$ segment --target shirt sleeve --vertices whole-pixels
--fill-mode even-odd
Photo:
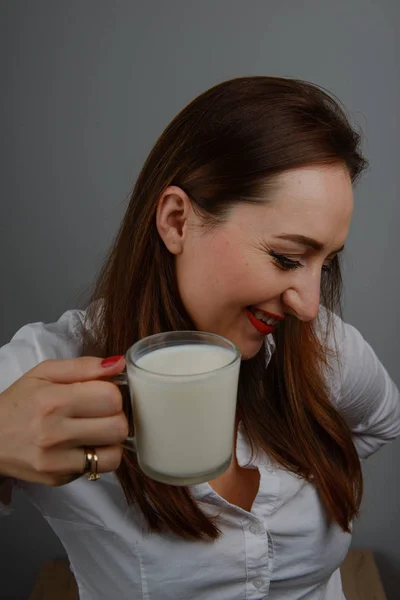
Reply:
[[[328,379],[332,400],[347,422],[353,435],[353,440],[360,457],[365,458],[377,451],[382,445],[395,439],[400,433],[400,395],[399,391],[373,350],[356,328],[344,322],[336,315],[332,315],[332,332],[329,337],[328,346],[331,352],[329,361],[330,367]]]
[[[76,310],[71,310],[64,313],[57,322],[49,324],[39,322],[23,326],[14,336],[9,343],[0,348],[0,393],[11,385],[25,373],[44,360],[74,358],[82,355],[83,347],[82,336],[84,311]],[[13,481],[9,479],[0,481],[0,516],[8,514],[12,511],[9,506]]]
[[[84,311],[76,310],[71,310],[64,313],[56,323],[46,324],[41,322],[25,325],[15,334],[9,343],[0,348],[0,393],[7,388],[25,373],[44,360],[53,359],[65,359],[81,356],[83,345],[82,338]]]

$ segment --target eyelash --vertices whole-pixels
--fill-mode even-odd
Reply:
[[[270,249],[268,251],[277,266],[282,269],[287,270],[292,270],[304,267],[299,261],[291,259],[284,255],[276,252]],[[325,274],[331,270],[331,266],[323,265],[322,270]]]

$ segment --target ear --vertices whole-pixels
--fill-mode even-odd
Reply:
[[[180,188],[176,186],[168,186],[159,199],[157,206],[156,219],[156,224],[158,232],[168,250],[173,254],[177,255],[182,252],[188,229],[188,219],[191,209],[191,203],[189,198],[185,192]]]

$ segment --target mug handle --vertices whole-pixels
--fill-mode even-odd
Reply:
[[[109,378],[107,380],[119,386],[119,387],[124,386],[129,386],[129,384],[126,371],[125,371],[117,375]],[[124,441],[123,444],[124,447],[137,453],[137,447],[136,440],[135,436],[127,436]]]

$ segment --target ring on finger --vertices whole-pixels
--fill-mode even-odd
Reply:
[[[88,475],[88,481],[94,481],[99,480],[100,476],[98,472],[98,457],[95,448],[91,448],[87,447],[88,448],[84,448],[84,452],[85,460],[83,473]]]

